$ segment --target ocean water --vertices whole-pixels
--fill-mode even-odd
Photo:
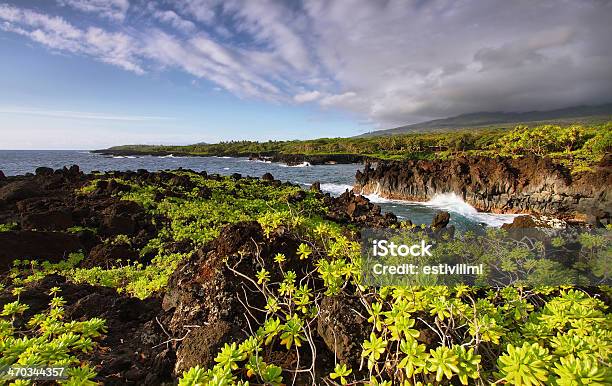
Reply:
[[[22,151],[0,150],[0,169],[7,175],[17,175],[34,172],[38,166],[47,166],[55,169],[76,164],[85,172],[118,170],[119,171],[146,169],[152,171],[182,168],[228,175],[235,173],[258,177],[268,172],[278,179],[295,183],[307,187],[316,181],[320,182],[323,191],[339,196],[347,189],[352,188],[356,171],[362,168],[362,164],[326,165],[310,165],[306,163],[291,167],[283,164],[249,160],[245,158],[219,157],[129,156],[108,156],[82,151]],[[513,222],[515,215],[504,215],[479,212],[453,193],[440,193],[427,202],[414,202],[384,199],[376,195],[366,195],[370,200],[381,205],[384,212],[392,212],[402,219],[409,219],[417,224],[429,224],[437,210],[447,210],[451,215],[451,224],[462,230],[475,230],[490,226],[498,227],[505,223]]]

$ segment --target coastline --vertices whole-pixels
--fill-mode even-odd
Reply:
[[[161,157],[166,156],[195,157],[230,157],[237,158],[246,157],[252,160],[257,160],[261,161],[283,163],[289,166],[295,166],[306,162],[312,165],[324,165],[345,164],[362,163],[366,161],[376,161],[378,158],[357,154],[297,154],[271,153],[237,153],[197,154],[188,152],[184,152],[155,150],[140,151],[132,149],[100,149],[89,151],[92,153],[113,156],[157,156]]]
[[[612,195],[610,190],[612,185],[612,170],[609,156],[591,170],[572,175],[566,168],[547,159],[538,157],[508,158],[459,157],[451,160],[437,161],[379,161],[373,168],[371,163],[366,163],[365,171],[357,173],[354,191],[364,194],[375,194],[384,198],[422,202],[429,200],[436,194],[445,193],[454,193],[466,202],[482,212],[549,216],[562,219],[571,223],[587,223],[597,226],[608,225],[612,220]]]
[[[458,156],[449,160],[416,160],[390,161],[357,154],[287,154],[269,153],[261,154],[209,155],[163,151],[141,151],[121,149],[92,150],[92,153],[116,156],[139,156],[148,155],[162,157],[173,155],[179,157],[246,157],[254,161],[278,163],[294,166],[347,164],[366,164],[365,171],[356,173],[353,189],[356,194],[375,195],[385,199],[416,203],[428,202],[437,194],[453,193],[481,213],[527,215],[537,217],[558,219],[569,224],[603,226],[611,223],[612,192],[605,186],[612,186],[611,157],[606,157],[590,171],[572,174],[570,170],[546,157],[528,156],[515,158],[505,157]]]

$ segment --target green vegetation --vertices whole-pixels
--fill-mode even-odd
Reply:
[[[17,229],[18,226],[17,223],[13,222],[12,223],[0,224],[0,232],[5,232]]]
[[[365,285],[362,270],[361,248],[354,227],[341,225],[325,218],[327,210],[315,193],[307,192],[304,200],[292,200],[299,188],[287,185],[274,186],[254,179],[206,178],[193,172],[179,171],[174,174],[191,182],[170,187],[158,183],[138,184],[128,179],[114,179],[131,189],[117,194],[121,199],[139,202],[155,222],[158,232],[140,252],[140,256],[155,255],[150,262],[118,261],[111,267],[80,268],[83,254],[73,254],[60,263],[16,261],[9,275],[13,286],[20,286],[53,273],[61,274],[73,281],[102,285],[142,298],[164,291],[169,277],[179,265],[201,246],[217,237],[225,225],[241,221],[258,221],[269,240],[288,231],[298,241],[292,254],[309,272],[299,274],[289,268],[289,256],[280,253],[265,259],[253,255],[259,266],[254,277],[244,277],[265,301],[265,306],[250,311],[265,316],[265,322],[252,326],[252,334],[246,339],[225,344],[219,351],[212,368],[193,367],[182,375],[178,385],[274,385],[291,384],[301,372],[320,384],[417,385],[459,384],[570,385],[606,385],[612,383],[612,318],[607,305],[598,297],[610,289],[603,288],[586,291],[568,286],[536,286],[559,272],[558,267],[534,265],[530,249],[502,243],[503,233],[489,235],[499,241],[497,253],[468,235],[461,235],[445,244],[443,253],[463,255],[469,250],[484,254],[509,275],[526,269],[534,280],[499,289],[461,285],[393,286],[373,287]],[[91,350],[95,337],[104,331],[104,321],[62,322],[62,299],[55,294],[48,311],[32,318],[26,331],[17,331],[13,326],[14,319],[28,308],[19,301],[17,289],[17,301],[5,306],[2,316],[7,319],[0,324],[0,363],[58,363],[45,357],[61,340],[61,360],[80,365],[79,377],[89,379],[94,375],[78,358],[78,352]],[[317,378],[315,339],[323,299],[338,296],[355,297],[362,308],[350,318],[362,318],[368,327],[367,338],[360,342],[362,367],[353,367],[336,359],[323,379]],[[601,276],[608,275],[609,245],[595,236],[580,237],[580,243],[594,255],[608,257],[594,262],[593,271]],[[277,363],[264,362],[264,354],[273,349],[295,354],[300,359],[295,367],[283,368]],[[564,139],[562,143],[573,154],[604,131]],[[525,141],[515,150],[515,140],[505,151],[519,153],[537,146],[550,150],[552,145],[533,140],[535,133],[525,132]],[[132,244],[127,234],[108,238],[109,243]],[[79,193],[88,195],[95,190],[95,179]],[[187,252],[176,252],[173,246],[179,243],[187,246]],[[516,136],[517,131],[501,134]]]
[[[277,256],[271,261],[263,261],[264,267],[251,281],[266,299],[266,321],[245,341],[228,344],[220,351],[213,368],[206,370],[195,368],[185,372],[181,385],[260,384],[278,385],[281,381],[267,378],[271,365],[262,362],[262,353],[269,347],[282,347],[286,350],[307,353],[314,347],[313,326],[317,325],[322,297],[344,294],[358,297],[366,307],[371,330],[369,337],[361,343],[364,368],[352,369],[339,362],[325,380],[330,384],[409,385],[506,383],[517,385],[605,385],[612,381],[612,372],[609,366],[612,355],[612,335],[610,331],[610,316],[604,303],[582,291],[568,287],[525,287],[518,285],[497,290],[460,285],[454,286],[388,286],[377,288],[362,285],[360,245],[343,235],[343,229],[325,221],[312,222],[305,218],[289,216],[277,222],[302,236],[303,242],[296,250],[296,255],[315,260],[316,270],[298,278],[294,272],[282,270],[284,259]],[[520,247],[506,252],[518,261],[526,258]],[[455,252],[460,253],[475,243],[468,240],[453,246]],[[315,381],[314,363],[307,362],[299,368],[310,373]],[[270,273],[279,267],[283,273],[281,280],[272,282]],[[310,286],[318,280],[324,281],[324,289]],[[425,336],[429,333],[435,337],[427,343]],[[282,383],[291,383],[291,378],[284,378]]]
[[[435,159],[453,157],[461,154],[491,156],[501,155],[508,156],[518,156],[532,154],[551,157],[579,171],[598,161],[607,153],[612,152],[612,121],[592,126],[574,125],[565,126],[549,125],[529,127],[519,125],[512,129],[491,129],[461,130],[443,133],[424,133],[374,137],[336,138],[325,138],[301,141],[270,141],[266,142],[238,141],[223,142],[216,144],[200,144],[185,146],[148,146],[144,145],[120,146],[110,149],[145,153],[152,152],[160,152],[210,156],[247,156],[251,154],[269,155],[274,154],[357,154],[382,159]]]
[[[154,185],[141,186],[130,181],[117,179],[114,181],[130,186],[132,190],[120,194],[121,199],[135,201],[145,207],[151,216],[163,218],[164,222],[157,236],[151,240],[140,252],[140,257],[150,253],[155,255],[151,263],[145,266],[138,261],[119,261],[111,268],[79,268],[78,265],[83,258],[82,254],[72,254],[67,260],[57,263],[44,262],[40,265],[35,261],[16,262],[15,267],[9,275],[19,282],[28,282],[39,279],[50,274],[60,274],[71,278],[76,282],[113,287],[140,298],[145,298],[165,287],[168,279],[179,263],[199,247],[218,236],[222,226],[236,222],[263,219],[273,225],[278,224],[280,216],[291,211],[311,216],[321,213],[323,209],[320,202],[311,194],[304,200],[297,204],[290,204],[288,198],[299,190],[298,187],[286,185],[279,187],[261,184],[258,180],[244,180],[236,181],[228,177],[223,177],[218,180],[208,179],[193,173],[177,172],[177,175],[189,176],[195,187],[191,190],[180,187],[176,188],[181,197],[167,197],[161,200],[155,200],[155,196],[163,191],[162,187]],[[172,245],[177,242],[186,243],[190,246],[190,252],[171,252]],[[119,235],[107,242],[130,244],[128,235]],[[79,191],[80,194],[88,194],[95,191],[96,179]],[[211,198],[203,198],[199,195],[203,188],[211,191]],[[75,233],[86,228],[78,227],[68,230]]]
[[[56,287],[52,288],[50,292],[51,298],[48,309],[31,317],[25,324],[17,322],[30,307],[20,301],[20,295],[23,291],[23,287],[15,287],[12,292],[16,300],[10,303],[5,304],[0,315],[0,368],[15,367],[33,367],[56,368],[66,379],[59,383],[69,385],[96,385],[92,380],[96,374],[79,355],[90,353],[96,345],[95,339],[99,338],[106,330],[105,321],[97,318],[81,321],[63,322],[65,300],[59,295],[60,289]],[[28,385],[29,381],[21,380],[13,384]]]

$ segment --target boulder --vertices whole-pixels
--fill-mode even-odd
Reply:
[[[324,202],[330,209],[328,216],[336,221],[345,222],[349,221],[360,224],[361,226],[374,227],[387,227],[398,223],[396,216],[389,212],[382,215],[380,206],[373,204],[365,197],[360,195],[356,195],[347,189],[343,194],[338,197],[331,197],[328,195],[324,197]]]
[[[69,253],[80,251],[83,247],[76,235],[57,232],[27,231],[18,231],[0,232],[0,272],[4,272],[10,268],[13,260],[18,259],[31,259],[43,261],[44,260],[55,262],[62,261],[67,257]]]
[[[362,349],[361,344],[369,335],[371,328],[366,320],[358,314],[367,315],[367,311],[356,297],[352,297],[345,295],[340,295],[333,297],[324,297],[321,303],[321,309],[317,324],[317,331],[319,335],[323,340],[328,349],[336,354],[340,362],[346,364],[355,369],[359,368]]]
[[[0,181],[2,181],[6,179],[6,177],[3,171],[1,169],[0,172]]]
[[[244,294],[248,292],[248,303],[250,307],[265,308],[266,298],[253,286],[253,282],[246,278],[255,277],[263,261],[271,262],[274,255],[283,252],[287,257],[285,269],[292,270],[299,275],[304,275],[314,269],[314,265],[306,261],[300,261],[295,252],[298,246],[287,234],[271,235],[270,239],[265,238],[260,224],[256,222],[242,222],[226,226],[218,238],[200,248],[192,257],[179,265],[170,278],[162,303],[163,308],[170,315],[170,319],[165,325],[170,334],[183,338],[178,345],[175,374],[179,374],[186,369],[196,364],[211,366],[218,351],[227,342],[244,340],[249,327],[263,323],[263,319],[245,308]],[[270,264],[265,266],[270,272],[273,281],[282,281],[282,272],[277,264]],[[262,353],[264,361],[271,363],[279,363],[267,353]]]
[[[51,168],[47,167],[38,167],[37,169],[36,167],[35,174],[38,176],[49,176],[53,174],[54,172],[55,171]]]
[[[447,226],[450,220],[450,215],[448,212],[444,211],[438,211],[435,215],[432,221],[431,226],[431,227],[435,229],[439,229],[443,228]]]
[[[13,202],[33,197],[40,196],[42,193],[40,187],[34,181],[30,180],[25,180],[21,181],[16,181],[8,184],[0,188],[0,204]]]
[[[80,169],[78,165],[73,165],[69,167],[68,172],[69,175],[76,176],[80,174],[81,173]]]
[[[101,225],[101,230],[103,234],[110,235],[116,235],[121,234],[130,235],[134,234],[137,229],[138,219],[143,213],[143,208],[136,202],[123,200],[114,203],[106,209],[104,210]]]
[[[321,185],[319,181],[315,181],[310,187],[310,191],[317,192],[317,193],[321,193]]]
[[[260,178],[264,181],[273,181],[274,179],[273,175],[271,173],[267,172],[268,173],[262,174],[264,175]]]
[[[176,355],[175,374],[180,374],[192,367],[198,365],[204,368],[212,368],[215,364],[214,359],[224,344],[233,341],[232,329],[230,324],[224,321],[216,321],[209,325],[189,328],[186,332],[180,346],[177,351]]]
[[[24,214],[21,219],[21,229],[46,230],[63,230],[74,225],[71,211],[66,208],[66,209],[44,211],[45,212],[32,213]]]
[[[298,191],[290,196],[289,195],[288,201],[291,203],[296,203],[302,201],[307,197],[307,193],[305,191],[301,190]]]
[[[539,225],[532,216],[528,215],[521,216],[515,217],[512,223],[507,223],[502,225],[501,228],[506,230],[510,229],[525,228],[535,228],[539,226]]]
[[[90,252],[87,258],[81,262],[81,266],[85,268],[91,268],[97,266],[104,268],[110,268],[120,259],[124,261],[129,260],[134,260],[138,258],[138,253],[130,246],[124,243],[103,243],[95,246]]]

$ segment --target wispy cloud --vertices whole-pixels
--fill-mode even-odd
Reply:
[[[41,116],[83,120],[94,120],[117,121],[140,122],[152,121],[169,120],[174,119],[170,117],[154,116],[124,115],[118,114],[112,114],[89,112],[76,111],[36,109],[28,108],[0,107],[0,114],[9,114]]]
[[[104,62],[115,65],[138,74],[143,74],[144,70],[138,62],[138,45],[134,38],[123,32],[110,32],[98,27],[92,26],[85,29],[77,28],[60,16],[51,16],[27,9],[23,9],[0,3],[0,29],[25,36],[52,49],[90,56]]]
[[[269,0],[170,0],[155,2],[116,0],[58,0],[62,5],[101,16],[99,21],[82,20],[73,23],[65,17],[9,5],[0,5],[0,29],[25,36],[51,49],[90,57],[138,74],[167,69],[180,70],[198,79],[206,80],[240,97],[261,99],[278,103],[312,103],[327,109],[348,110],[378,125],[406,123],[421,119],[484,110],[522,110],[551,108],[612,100],[612,52],[607,48],[612,31],[612,4],[596,0],[567,0],[560,7],[557,0],[544,0],[536,2],[495,0],[464,2],[449,0],[416,1],[392,0],[381,2],[367,0],[333,1],[318,0],[289,2]]]
[[[71,7],[80,11],[96,14],[103,18],[107,18],[112,20],[121,21],[125,19],[129,6],[129,0],[56,0],[61,5]]]

